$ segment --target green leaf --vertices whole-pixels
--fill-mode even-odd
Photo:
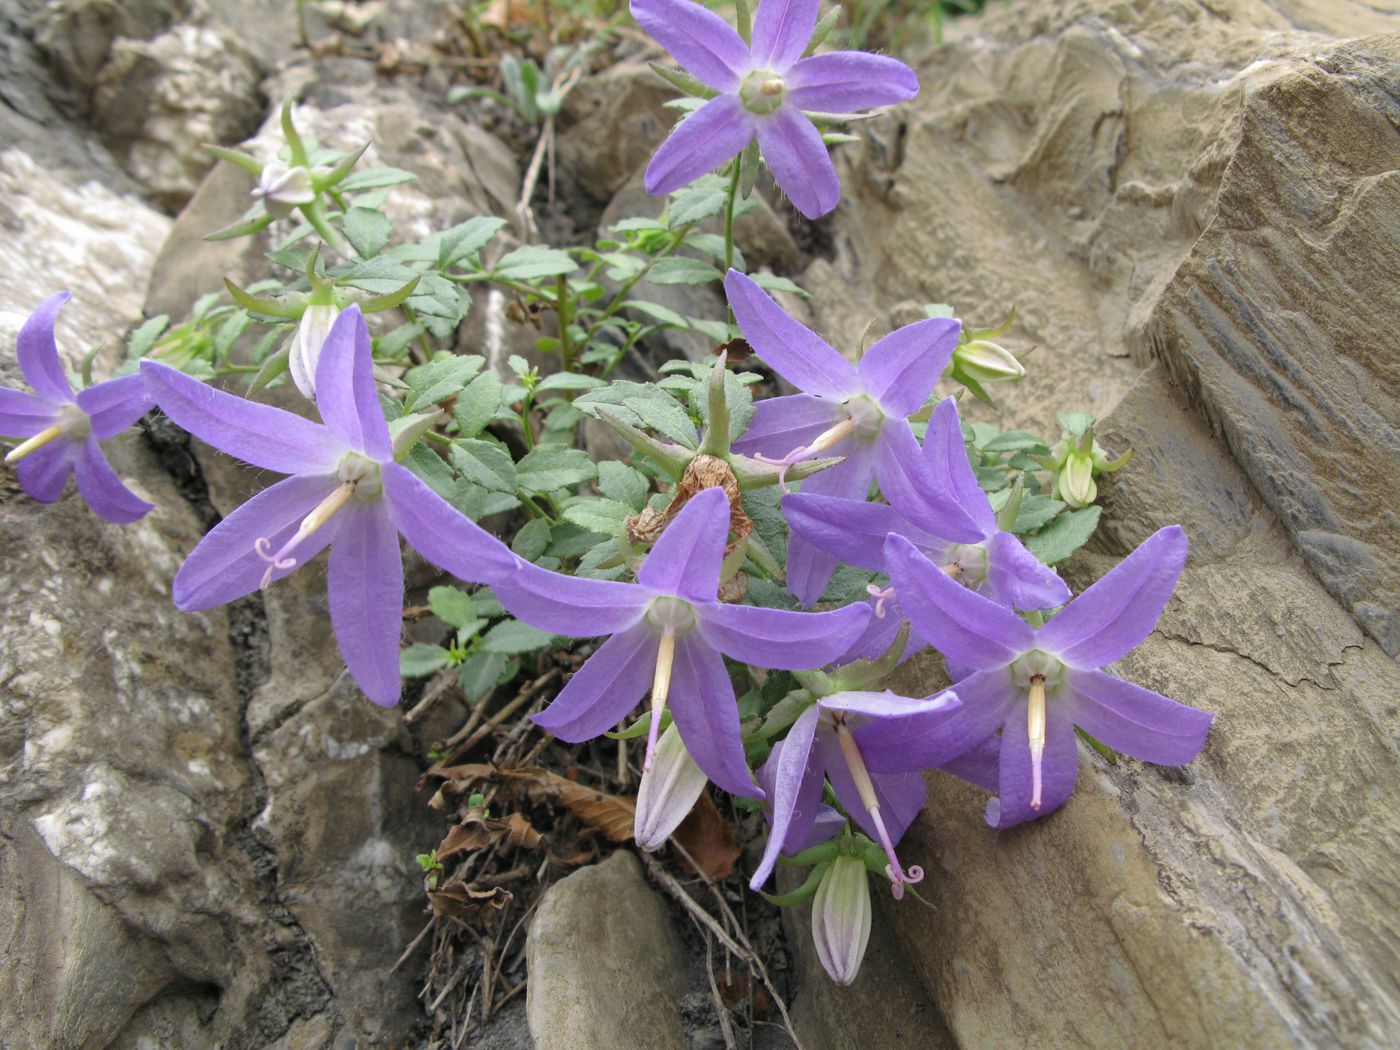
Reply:
[[[537,518],[526,523],[517,533],[511,545],[512,551],[527,561],[535,562],[542,556],[550,543],[551,535],[550,521],[543,518]]]
[[[980,446],[980,450],[987,453],[1013,452],[1030,449],[1034,449],[1038,452],[1048,452],[1048,448],[1040,438],[1026,431],[1015,430],[1003,433],[989,440]]]
[[[484,365],[484,359],[478,356],[442,355],[425,365],[409,370],[404,376],[409,388],[409,393],[404,402],[404,412],[410,412],[441,403],[455,395],[470,383]]]
[[[538,278],[564,275],[574,272],[578,267],[576,261],[564,251],[540,245],[526,245],[512,251],[497,262],[491,273],[498,278],[514,280],[528,280]]]
[[[516,466],[508,454],[500,445],[476,439],[454,441],[452,453],[453,463],[465,478],[492,491],[513,494],[518,488]]]
[[[169,315],[162,314],[144,321],[132,334],[128,342],[127,351],[127,359],[132,360],[139,359],[149,352],[170,322]]]
[[[685,257],[669,256],[659,260],[648,273],[647,280],[658,285],[695,285],[721,280],[723,275],[716,267],[701,260]]]
[[[810,294],[790,280],[786,278],[764,272],[752,275],[753,282],[767,290],[794,294],[804,298],[811,298]]]
[[[378,210],[364,207],[352,207],[345,214],[342,224],[344,234],[359,255],[365,259],[373,258],[387,243],[392,232],[392,224],[388,217]]]
[[[1102,509],[1096,505],[1061,514],[1034,535],[1027,538],[1025,542],[1028,549],[1044,564],[1053,565],[1067,558],[1087,542],[1097,527]]]
[[[723,212],[728,192],[728,180],[716,175],[707,175],[672,195],[668,215],[670,229],[676,229],[684,225],[718,215]]]
[[[596,468],[586,452],[577,449],[554,447],[537,447],[520,460],[516,468],[519,487],[532,493],[550,493],[591,480],[596,476]]]
[[[432,587],[428,594],[428,601],[434,615],[451,626],[460,630],[478,621],[470,595],[456,587],[445,585]]]
[[[477,216],[442,233],[437,237],[439,269],[445,269],[480,251],[506,224],[506,220],[495,216]]]
[[[684,329],[689,326],[687,320],[680,314],[668,308],[652,302],[643,300],[628,300],[623,303],[624,308],[644,315],[662,324]]]
[[[626,504],[606,498],[593,498],[582,500],[567,507],[562,514],[565,519],[599,536],[612,537],[618,534],[623,524],[633,513],[633,509]]]
[[[405,677],[423,677],[451,664],[452,658],[448,651],[439,646],[421,643],[416,643],[399,652],[400,673]]]
[[[637,470],[619,461],[613,460],[605,460],[597,464],[598,474],[598,489],[608,498],[624,504],[638,513],[642,510],[650,490],[650,484],[647,478]]]
[[[488,371],[475,377],[459,395],[455,410],[455,418],[462,436],[468,438],[474,438],[494,419],[500,410],[503,384],[496,372]]]
[[[494,626],[482,637],[482,645],[486,651],[511,655],[535,651],[550,645],[554,635],[513,619],[505,619]]]
[[[548,376],[536,386],[536,392],[541,393],[552,390],[590,390],[599,388],[606,385],[606,381],[592,376],[561,372]]]
[[[467,658],[458,670],[458,681],[466,696],[473,702],[478,702],[500,681],[509,661],[505,653],[483,651],[477,651]]]

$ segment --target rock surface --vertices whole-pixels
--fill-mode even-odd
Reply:
[[[645,881],[640,864],[630,852],[618,851],[599,864],[582,868],[556,883],[545,893],[531,922],[527,944],[529,1028],[538,1050],[684,1050],[685,1042],[678,1002],[686,986],[686,962],[664,901]]]

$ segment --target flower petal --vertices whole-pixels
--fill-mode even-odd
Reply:
[[[875,660],[885,653],[893,643],[901,627],[907,622],[897,598],[884,601],[884,617],[872,615],[866,629],[847,651],[833,661],[833,666],[840,666],[862,659]],[[899,657],[899,663],[905,662],[918,652],[927,647],[927,643],[914,632],[910,631],[903,653]],[[873,596],[868,602],[875,609],[876,600]]]
[[[257,553],[257,540],[266,539],[275,552],[295,533],[302,520],[340,484],[334,474],[292,476],[258,493],[225,518],[199,542],[175,576],[172,591],[176,607],[190,612],[219,606],[258,589],[269,563]],[[297,566],[274,571],[272,580],[280,579],[314,556],[332,540],[342,524],[343,514],[337,514],[296,548]]]
[[[148,390],[143,375],[135,373],[103,382],[79,391],[76,396],[77,405],[90,417],[91,433],[100,439],[110,438],[131,426],[155,406],[155,399]]]
[[[728,537],[731,511],[728,499],[721,488],[706,488],[690,498],[667,526],[648,554],[638,574],[638,583],[651,590],[702,602],[714,602],[717,595],[720,572]]]
[[[996,828],[1007,828],[1048,815],[1066,802],[1073,795],[1077,776],[1078,754],[1073,724],[1067,712],[1052,706],[1047,709],[1045,750],[1042,759],[1042,787],[1040,808],[1031,808],[1033,785],[1027,721],[1027,704],[1024,698],[1010,714],[1003,730],[999,752],[999,797],[988,800],[986,822]]]
[[[56,346],[54,331],[57,314],[72,296],[67,292],[60,292],[44,300],[27,319],[18,333],[16,351],[19,365],[25,378],[35,392],[48,401],[64,403],[73,402],[74,395]]]
[[[790,728],[787,735],[775,748],[759,776],[771,801],[770,830],[762,858],[749,883],[751,889],[758,891],[767,880],[790,836],[795,839],[805,837],[816,816],[821,794],[822,780],[820,769],[811,762],[811,753],[820,717],[820,710],[814,705],[803,712]]]
[[[387,424],[374,384],[372,349],[367,328],[358,306],[352,305],[339,314],[322,346],[316,372],[317,406],[327,430],[346,445],[380,463],[392,460],[393,456]]]
[[[801,58],[813,35],[819,6],[818,0],[759,0],[753,19],[751,37],[752,67],[756,69],[784,73]]]
[[[370,700],[381,706],[394,706],[400,697],[399,644],[402,631],[404,576],[398,534],[384,500],[348,507],[329,556],[328,595],[332,626],[342,655],[355,682]]]
[[[948,546],[942,540],[914,526],[888,505],[811,493],[804,487],[804,491],[790,494],[782,499],[782,512],[792,532],[844,562],[872,572],[884,572],[884,541],[889,534],[903,534],[932,557],[938,558]]]
[[[1180,765],[1190,762],[1203,748],[1214,714],[1181,704],[1162,695],[1099,671],[1069,671],[1067,678],[1073,721],[1091,735],[1113,749],[1138,759],[1164,765]]]
[[[890,105],[913,98],[918,94],[919,86],[917,77],[909,66],[891,57],[856,51],[839,51],[810,56],[794,64],[784,77],[788,87],[787,101],[803,110],[833,113],[847,113],[869,108]]]
[[[1007,532],[997,530],[986,543],[988,558],[988,571],[982,592],[995,602],[1019,610],[1045,610],[1061,605],[1070,600],[1071,591],[1060,577],[1031,554],[1017,537]]]
[[[699,608],[699,634],[714,648],[736,660],[776,670],[812,669],[831,662],[852,645],[863,633],[871,615],[871,606],[861,603],[826,612],[801,612],[716,602]]]
[[[1152,632],[1185,564],[1188,544],[1185,532],[1178,526],[1170,526],[1157,531],[1095,584],[1079,595],[1039,631],[1036,645],[1057,655],[1069,665],[1078,668],[1096,668],[1122,657]]]
[[[999,737],[993,736],[963,755],[937,767],[941,770],[956,776],[995,794],[999,789],[999,755],[1001,743]]]
[[[907,519],[931,534],[949,542],[978,543],[985,537],[986,531],[952,496],[944,482],[930,470],[907,421],[900,419],[886,419],[877,440],[875,471],[881,491],[887,501]]]
[[[640,700],[652,683],[657,656],[658,642],[656,633],[645,623],[636,623],[612,636],[591,656],[544,711],[532,717],[532,721],[566,742],[575,743],[591,739],[615,727]],[[692,756],[698,758],[690,747]]]
[[[778,186],[788,197],[799,212],[811,221],[833,210],[840,201],[840,183],[822,136],[815,126],[796,106],[785,104],[768,117],[757,122],[756,131],[763,156]]]
[[[772,458],[781,458],[795,449],[809,444],[845,417],[845,413],[839,403],[807,394],[797,394],[767,399],[758,402],[753,416],[745,432],[731,447],[735,453],[747,456],[759,454]]]
[[[254,466],[287,474],[326,474],[333,471],[346,451],[344,443],[336,439],[327,428],[289,412],[229,394],[149,359],[141,362],[141,373],[161,409],[177,424],[214,447]]]
[[[939,713],[950,714],[961,706],[961,702],[952,688],[923,698],[912,698],[899,695],[887,690],[881,692],[861,691],[844,691],[818,700],[817,706],[827,710],[859,715],[874,719],[900,719],[912,716]],[[859,729],[856,734],[859,739],[860,733]]]
[[[962,706],[950,710],[872,722],[858,729],[862,751],[870,770],[882,772],[900,772],[927,769],[942,765],[971,750],[996,733],[1014,707],[1018,695],[1011,689],[1010,676],[1000,670],[977,672],[956,684],[955,689]]]
[[[549,571],[521,561],[513,572],[492,582],[492,590],[508,611],[519,620],[551,633],[575,637],[590,637],[615,633],[629,628],[641,621],[651,597],[646,591],[632,584],[570,576]]]
[[[27,392],[8,388],[0,388],[0,435],[10,438],[25,439],[32,437],[55,423],[60,406]]]
[[[978,483],[969,458],[955,399],[949,396],[935,407],[924,442],[922,460],[930,467],[936,494],[946,493],[980,529],[984,538],[997,529],[996,517],[987,496]]]
[[[734,795],[762,798],[764,793],[754,783],[748,768],[742,742],[736,698],[721,656],[693,634],[678,639],[676,643],[669,704],[675,722],[690,753],[700,767],[715,784]]]
[[[959,584],[933,565],[907,539],[891,535],[885,546],[889,574],[902,606],[914,629],[932,645],[954,661],[978,669],[1001,668],[1037,645],[1035,632],[1013,612]]]
[[[492,583],[515,571],[520,562],[504,543],[462,515],[408,469],[396,463],[383,463],[381,467],[381,477],[393,522],[412,548],[429,561],[462,580]]]
[[[644,772],[638,787],[634,820],[634,838],[639,848],[647,852],[657,851],[689,814],[703,792],[708,780],[686,750],[678,732],[673,724],[660,734],[652,768]]]
[[[747,340],[762,359],[782,377],[805,393],[842,402],[861,391],[855,367],[830,345],[787,313],[754,281],[731,268],[725,279],[725,291],[736,319]]]
[[[732,158],[745,148],[753,137],[755,120],[734,95],[721,95],[710,100],[682,120],[653,155],[644,177],[644,185],[650,195],[661,196],[678,190]]]
[[[800,489],[805,493],[860,500],[868,495],[873,473],[874,443],[847,438],[827,451],[832,455],[844,455],[843,461],[804,480]],[[800,535],[794,534],[789,537],[786,566],[788,588],[805,607],[819,600],[838,564],[837,557],[811,544]]]
[[[631,0],[630,11],[640,27],[665,48],[689,73],[708,86],[720,92],[732,92],[750,65],[750,50],[736,31],[720,17],[702,6],[689,0]]]
[[[867,350],[858,363],[858,373],[865,390],[880,403],[888,417],[906,418],[920,410],[949,362],[957,345],[961,322],[951,318],[929,318],[900,328],[882,338]]]
[[[897,843],[922,809],[928,795],[920,772],[876,773],[872,770],[871,779],[879,805],[881,816],[893,845]],[[833,733],[821,742],[821,760],[838,800],[849,815],[866,834],[878,841],[879,834],[865,807],[848,766]],[[862,759],[867,757],[861,747]]]
[[[63,494],[69,475],[72,471],[80,446],[64,437],[60,437],[34,451],[18,462],[16,472],[22,488],[32,498],[38,502],[48,504],[56,502]]]
[[[126,524],[137,520],[153,509],[154,505],[138,497],[124,485],[113,471],[103,453],[96,432],[90,434],[74,457],[74,469],[78,490],[91,509],[105,520],[118,524]]]

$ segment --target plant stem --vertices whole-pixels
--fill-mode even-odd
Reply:
[[[569,332],[569,327],[572,322],[573,303],[569,293],[566,275],[559,275],[556,282],[555,306],[559,330],[561,361],[561,368],[565,373],[574,372],[573,349],[572,342]]]
[[[724,215],[724,227],[725,249],[724,269],[726,274],[733,264],[735,212],[736,200],[741,176],[742,154],[733,161],[730,181],[727,192]]]

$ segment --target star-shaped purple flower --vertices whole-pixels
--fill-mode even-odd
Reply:
[[[840,198],[840,184],[820,132],[802,110],[844,114],[908,100],[918,93],[918,80],[909,66],[889,57],[854,51],[831,52],[803,58],[816,24],[819,0],[760,0],[754,17],[750,44],[716,14],[689,0],[632,0],[630,8],[636,21],[694,77],[719,94],[684,119],[656,152],[645,174],[646,191],[656,196],[673,192],[741,153],[755,137],[777,184],[803,215],[812,220],[834,209]]]
[[[964,706],[949,719],[918,732],[890,731],[883,725],[870,728],[873,744],[901,747],[927,766],[941,766],[975,749],[1001,730],[998,758],[999,799],[989,804],[987,819],[994,827],[1009,827],[1054,811],[1073,794],[1077,772],[1076,725],[1118,752],[1157,764],[1174,765],[1189,763],[1202,748],[1213,717],[1099,670],[1129,652],[1153,630],[1185,563],[1188,540],[1179,526],[1160,529],[1111,571],[1040,628],[1032,628],[1016,614],[948,578],[903,537],[891,535],[885,548],[890,574],[912,627],[966,673],[954,686]]]
[[[823,780],[829,778],[838,800],[859,826],[880,843],[890,861],[886,868],[896,900],[903,896],[903,884],[920,882],[924,873],[917,865],[904,870],[895,853],[895,845],[924,806],[926,791],[917,754],[900,745],[900,734],[933,732],[961,706],[958,697],[950,690],[919,701],[887,692],[844,692],[819,699],[799,716],[784,739],[777,745],[767,765],[772,767],[771,829],[765,853],[749,885],[756,890],[766,881],[785,843],[807,841],[819,813]],[[878,724],[884,730],[877,736],[872,732]]]
[[[515,617],[540,629],[573,637],[612,636],[595,652],[535,722],[567,742],[582,742],[613,728],[652,687],[652,712],[646,766],[651,766],[663,709],[669,708],[686,747],[705,775],[733,795],[758,796],[744,756],[736,698],[721,654],[763,668],[794,670],[819,667],[843,651],[863,631],[871,611],[861,604],[823,613],[804,613],[719,602],[718,590],[731,513],[723,490],[711,487],[692,497],[665,530],[644,561],[636,584],[571,577],[523,564],[515,574],[492,585],[497,597]]]
[[[127,524],[144,516],[154,506],[128,490],[112,470],[101,449],[100,441],[115,436],[141,418],[155,404],[139,374],[112,379],[74,393],[59,357],[54,332],[57,314],[71,296],[66,291],[49,297],[28,318],[17,336],[17,357],[22,372],[35,393],[0,387],[0,435],[23,440],[5,456],[6,463],[15,463],[21,486],[36,502],[53,503],[62,495],[69,475],[75,475],[79,493],[97,515],[112,523]]]
[[[786,464],[818,454],[845,456],[844,461],[803,481],[803,492],[864,502],[874,476],[885,493],[914,485],[906,476],[912,448],[917,461],[917,444],[907,418],[920,410],[950,360],[960,333],[961,323],[952,318],[931,318],[897,329],[874,344],[855,366],[808,328],[790,316],[753,281],[732,269],[724,281],[730,305],[747,341],[771,368],[803,393],[760,401],[747,430],[732,446],[735,452]],[[796,534],[789,541],[787,573],[789,588],[805,606],[819,599],[839,559]],[[922,520],[925,527],[952,542],[977,543],[984,533],[957,504],[946,502],[928,509]]]
[[[808,488],[783,498],[783,512],[793,532],[847,563],[876,572],[885,572],[885,539],[890,535],[902,535],[953,578],[998,603],[1019,610],[1046,610],[1063,604],[1071,598],[1069,589],[1055,572],[1037,560],[1014,534],[1000,529],[990,502],[977,482],[966,452],[955,400],[950,397],[935,407],[921,454],[908,432],[891,430],[889,437],[891,468],[881,475],[882,490],[888,505],[812,493]],[[937,531],[948,516],[949,502],[975,525],[981,536],[974,542],[954,542]],[[879,595],[886,604],[895,599],[893,587]],[[877,607],[877,617],[887,610]]]
[[[370,339],[358,306],[341,312],[323,346],[315,381],[323,425],[283,410],[230,395],[154,361],[142,361],[142,372],[163,411],[179,425],[213,446],[257,467],[292,475],[251,498],[205,536],[175,576],[173,594],[177,607],[189,611],[222,605],[281,578],[330,544],[328,595],[333,630],[352,677],[371,700],[385,706],[396,703],[400,694],[398,653],[402,622],[404,579],[398,534],[425,558],[464,580],[490,582],[514,569],[518,559],[501,542],[468,520],[395,460],[388,427],[373,383]]]

